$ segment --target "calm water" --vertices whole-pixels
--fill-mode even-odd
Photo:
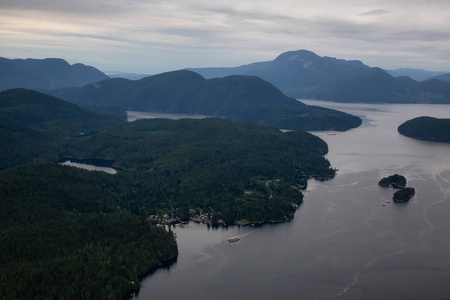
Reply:
[[[127,111],[127,121],[131,122],[136,120],[143,119],[154,119],[159,118],[168,119],[172,119],[176,120],[186,118],[197,119],[201,119],[210,117],[210,116],[198,114],[191,114],[169,113],[165,113],[149,112],[131,111]]]
[[[114,168],[97,166],[88,164],[73,162],[69,160],[63,162],[60,164],[85,169],[91,171],[100,171],[105,172],[111,174],[116,174],[117,172]]]
[[[161,269],[145,279],[137,299],[279,299],[450,299],[450,144],[414,140],[398,134],[396,128],[403,122],[416,116],[425,115],[450,118],[450,106],[338,104],[305,100],[306,103],[336,108],[362,117],[364,121],[362,127],[345,132],[325,132],[315,133],[328,143],[330,152],[327,157],[339,173],[334,179],[324,182],[310,181],[304,202],[297,211],[294,220],[290,223],[257,227],[235,227],[213,229],[201,224],[192,223],[190,228],[175,228],[180,253],[177,262],[168,269]],[[402,173],[416,190],[416,194],[407,204],[395,204],[390,201],[394,190],[377,186],[378,179],[394,173]],[[238,243],[228,245],[227,238],[241,237]]]

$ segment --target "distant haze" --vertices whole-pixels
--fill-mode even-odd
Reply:
[[[0,56],[10,58],[37,58],[58,57],[66,59],[70,64],[80,62],[94,66],[105,72],[118,72],[152,74],[191,67],[234,66],[272,59],[282,52],[303,49],[311,50],[319,55],[361,61],[368,65],[386,69],[411,68],[435,71],[450,71],[450,2],[446,0],[427,1],[343,0],[296,1],[292,0],[244,1],[224,1],[188,0],[159,1],[119,0],[115,1],[97,0],[76,0],[70,1],[44,0],[36,1],[14,0],[2,0],[0,4]]]
[[[435,76],[439,76],[448,72],[436,71],[428,71],[420,69],[400,68],[401,69],[391,70],[384,70],[386,71],[394,77],[407,76],[417,81],[420,81],[427,80]]]

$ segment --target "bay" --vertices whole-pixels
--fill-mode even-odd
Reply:
[[[189,227],[172,229],[176,234],[180,253],[177,261],[168,268],[159,269],[144,280],[137,299],[194,299],[199,297],[209,299],[408,299],[450,299],[450,220],[450,144],[416,140],[399,135],[396,128],[406,120],[423,115],[450,118],[450,106],[434,105],[347,104],[316,101],[303,101],[308,104],[330,107],[360,116],[364,120],[361,127],[344,132],[313,132],[329,144],[329,152],[326,157],[339,171],[334,179],[323,182],[310,180],[303,204],[299,207],[292,222],[258,227],[247,226],[211,227],[191,222]],[[415,188],[416,194],[407,204],[392,203],[393,188],[378,187],[377,182],[383,177],[396,173],[402,174],[408,179],[408,185]],[[227,240],[236,237],[241,239],[231,245]]]

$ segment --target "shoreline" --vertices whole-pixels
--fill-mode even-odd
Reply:
[[[151,275],[155,272],[160,269],[166,269],[164,268],[170,269],[171,266],[177,262],[178,256],[178,252],[174,257],[170,258],[169,259],[158,263],[142,274],[138,274],[138,278],[140,282],[138,288],[136,288],[124,294],[122,297],[123,300],[128,300],[132,299],[137,295],[139,294],[140,289],[142,286],[142,280]]]

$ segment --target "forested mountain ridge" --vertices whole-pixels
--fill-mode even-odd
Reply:
[[[321,57],[310,51],[304,50],[284,52],[272,61],[262,62],[231,68],[189,68],[207,78],[216,78],[231,75],[252,75],[257,76],[271,83],[289,96],[300,99],[312,99],[345,102],[369,102],[392,103],[450,103],[450,83],[444,82],[418,82],[411,79],[407,80],[401,77],[395,78],[382,69],[368,66],[359,61],[351,61],[327,57]]]
[[[64,60],[58,58],[36,59],[9,59],[0,57],[0,91],[15,88],[22,88],[40,90],[49,90],[59,88],[74,86],[82,86],[89,83],[98,81],[109,78],[106,74],[91,66],[87,66],[83,64],[79,63],[71,65]]]
[[[74,138],[78,138],[102,131],[123,121],[113,117],[101,115],[88,111],[72,103],[44,94],[32,90],[18,89],[12,89],[0,93],[0,139],[2,143],[0,150],[0,169],[7,168],[18,164],[34,162],[57,161],[61,150],[67,142]]]
[[[101,115],[87,111],[79,106],[45,94],[31,90],[23,89],[18,88],[0,92],[0,114],[28,126],[33,129],[38,130],[48,135],[62,137],[74,137],[88,135],[105,129],[111,126],[121,122],[121,121],[115,118]]]
[[[34,162],[57,161],[60,155],[58,154],[68,140],[90,135],[122,122],[116,118],[97,114],[83,109],[76,105],[36,91],[23,89],[12,89],[0,93],[0,138],[2,146],[0,150],[0,169],[10,167],[18,164]]]
[[[79,88],[73,88],[51,91],[52,95],[80,105],[117,106],[127,110],[147,111],[173,113],[200,114],[235,120],[247,121],[259,124],[269,124],[283,129],[302,130],[347,130],[358,126],[362,123],[360,118],[339,111],[317,107],[309,106],[286,96],[279,90],[270,84],[255,76],[230,76],[225,78],[206,80],[196,73],[185,70],[180,70],[156,75],[134,81],[119,78],[102,81]]]

